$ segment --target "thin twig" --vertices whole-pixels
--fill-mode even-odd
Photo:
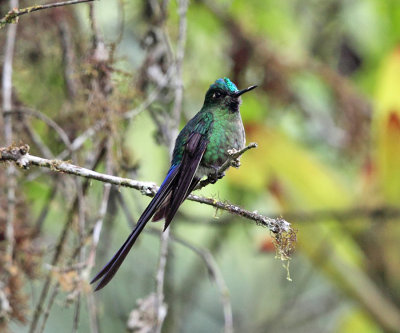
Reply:
[[[93,226],[93,230],[90,230],[91,238],[92,239],[89,252],[86,269],[85,270],[85,276],[89,276],[92,268],[94,267],[97,247],[99,243],[103,222],[107,212],[108,203],[109,203],[111,188],[111,184],[105,183],[103,187],[103,196],[99,210],[98,217],[96,221]],[[89,315],[89,320],[91,331],[93,333],[98,333],[99,331],[97,310],[96,303],[94,299],[93,293],[89,293],[87,299],[87,303]],[[108,139],[109,143],[107,149],[106,168],[106,172],[111,173],[111,154],[110,139]]]
[[[72,218],[78,206],[78,199],[77,194],[67,215],[63,228],[56,244],[55,251],[53,257],[51,261],[51,266],[56,266],[63,252],[64,245],[67,239],[70,229],[70,225],[72,222]],[[38,322],[43,311],[43,305],[49,291],[52,277],[51,272],[49,272],[46,277],[40,294],[39,299],[33,312],[33,318],[29,329],[29,333],[35,333]],[[96,168],[100,162],[103,156],[102,150],[100,150],[99,154],[93,164],[93,168]],[[87,190],[89,183],[87,180],[83,186],[83,193]],[[0,155],[2,155],[2,150],[0,147]],[[43,326],[46,318],[44,318]],[[48,309],[50,310],[50,304]]]
[[[61,126],[60,126],[53,120],[40,111],[30,108],[24,107],[20,107],[16,109],[4,111],[4,115],[13,115],[22,114],[31,116],[42,121],[51,128],[56,131],[62,141],[67,147],[64,151],[57,155],[56,159],[63,159],[69,156],[71,153],[80,149],[85,142],[92,137],[99,131],[104,128],[107,123],[105,119],[100,120],[90,127],[85,130],[81,135],[76,137],[71,143],[68,136]]]
[[[62,231],[57,242],[56,249],[51,262],[52,267],[56,265],[62,253],[64,244],[67,238],[70,229],[70,225],[72,221],[72,217],[74,213],[78,203],[78,199],[76,198],[73,205],[68,214]],[[51,272],[49,272],[46,278],[41,291],[40,296],[33,313],[33,318],[29,329],[29,333],[35,333],[38,322],[43,311],[43,305],[45,301],[47,295],[50,288],[51,280]],[[45,316],[42,326],[46,324],[45,323],[47,318]]]
[[[63,159],[67,157],[72,153],[70,152],[74,152],[81,148],[84,143],[89,139],[95,135],[99,131],[104,128],[107,123],[105,119],[101,119],[103,120],[100,120],[92,126],[87,129],[80,135],[74,139],[70,145],[70,147],[66,149],[58,155],[57,155],[56,159]]]
[[[91,333],[99,333],[99,326],[97,312],[97,307],[96,302],[94,297],[94,293],[89,293],[86,295],[87,299],[87,305],[89,313],[89,321],[90,325]]]
[[[12,6],[12,10],[9,11],[4,17],[0,19],[0,29],[4,27],[6,24],[17,23],[20,16],[33,12],[45,9],[53,8],[57,7],[70,5],[82,3],[91,2],[95,0],[69,0],[71,1],[66,1],[48,4],[42,5],[36,5],[29,7],[18,9],[18,3]]]
[[[65,241],[66,241],[70,229],[70,225],[72,221],[72,217],[74,213],[78,203],[78,199],[76,198],[73,205],[68,214],[62,231],[57,242],[56,249],[51,262],[52,267],[56,265],[62,253]],[[51,272],[49,272],[45,280],[37,303],[35,309],[33,313],[33,318],[29,329],[29,333],[33,333],[36,332],[36,328],[41,315],[43,311],[43,305],[45,301],[47,295],[50,288],[51,280]],[[42,326],[45,325],[46,318],[45,316]]]
[[[12,109],[12,84],[13,60],[16,36],[17,28],[16,26],[10,26],[7,31],[5,50],[2,79],[2,100],[3,120],[4,140],[7,145],[11,145],[13,140],[12,125],[12,119],[4,112]],[[14,235],[15,203],[16,182],[15,175],[15,169],[14,165],[9,165],[7,169],[6,185],[7,191],[7,210],[5,230],[6,246],[5,256],[6,260],[6,274],[9,275],[9,270],[12,266],[13,259],[14,243],[15,242]],[[10,0],[10,7],[18,6],[18,0]],[[4,280],[8,282],[8,278]]]
[[[59,136],[61,140],[67,148],[59,154],[57,155],[56,159],[62,159],[66,158],[82,147],[82,146],[87,140],[93,136],[107,124],[105,119],[100,120],[86,130],[72,142],[70,141],[68,136],[62,127],[60,126],[53,120],[43,113],[37,110],[30,108],[24,107],[20,107],[17,109],[7,111],[3,111],[5,116],[22,114],[20,115],[27,115],[33,117],[42,121],[56,132]],[[33,142],[43,151],[46,158],[52,158],[45,155],[53,154],[49,150],[45,145],[41,146],[41,140],[39,136],[35,135],[34,131],[28,131],[29,136],[30,135]]]
[[[170,235],[170,240],[180,244],[192,251],[202,259],[212,280],[214,281],[221,297],[221,301],[223,305],[224,319],[225,324],[224,327],[224,332],[228,333],[233,331],[233,322],[232,309],[229,295],[229,291],[217,264],[211,253],[208,250],[197,247],[185,240],[175,235]],[[135,223],[133,218],[122,194],[118,192],[118,201],[127,220],[130,227],[134,227]],[[158,235],[162,234],[162,231],[154,227],[148,226],[145,231],[158,236]]]
[[[155,89],[148,94],[148,96],[143,102],[133,109],[124,113],[123,115],[124,119],[130,120],[138,115],[145,110],[155,101],[156,101],[162,91],[167,85],[169,81],[169,79],[173,72],[172,68],[170,68],[167,73],[165,83],[162,83],[158,85]]]
[[[80,179],[74,178],[75,182],[76,190],[78,201],[78,236],[79,258],[79,262],[83,262],[85,258],[84,233],[85,229],[85,212],[84,208],[85,206],[84,195]],[[73,326],[72,332],[76,332],[78,331],[80,315],[81,299],[81,289],[80,287],[76,289],[77,294],[75,306]],[[79,281],[83,281],[82,269],[78,268],[77,272],[79,277]]]
[[[47,145],[43,142],[41,138],[27,121],[23,115],[22,118],[22,124],[26,132],[32,141],[39,150],[42,156],[46,158],[51,159],[55,157]]]
[[[6,287],[4,281],[1,281],[0,279],[0,317],[2,321],[8,317],[9,317],[10,313],[12,313],[12,310],[7,292],[8,287]]]
[[[103,224],[110,198],[111,188],[110,184],[105,183],[103,186],[103,195],[98,213],[98,217],[93,225],[89,229],[88,235],[90,240],[89,252],[87,260],[87,264],[84,275],[85,278],[89,277],[95,262],[96,253],[99,242]],[[104,41],[97,24],[94,5],[92,2],[89,6],[89,19],[91,28],[92,42],[92,51],[93,60],[97,63],[111,63],[110,55],[106,48]],[[102,121],[104,123],[96,123],[91,132],[95,133],[97,129],[106,126],[107,134],[105,141],[105,172],[110,175],[113,171],[113,161],[112,150],[113,146],[112,119],[113,116],[112,111],[108,106],[104,107],[100,101],[99,105],[104,114]],[[99,325],[97,305],[91,292],[87,300],[87,304],[89,315],[89,320],[91,332],[95,333],[99,332]],[[110,77],[106,76],[102,81],[98,76],[92,79],[93,86],[97,86],[101,87],[98,92],[101,97],[100,99],[106,101],[111,91],[105,87],[111,86]],[[86,140],[84,135],[80,135],[81,139],[77,139],[73,142],[77,144]],[[88,131],[86,135],[91,135]]]
[[[92,242],[88,258],[88,262],[87,269],[88,271],[87,276],[90,272],[90,269],[94,266],[95,262],[95,256],[97,247],[100,239],[100,235],[102,228],[103,222],[106,214],[111,188],[111,184],[105,183],[103,189],[103,196],[100,207],[97,220],[94,224],[93,228],[92,237]]]
[[[214,258],[210,252],[204,249],[199,248],[180,238],[173,236],[172,235],[170,239],[188,248],[198,255],[204,262],[207,268],[209,274],[211,278],[214,282],[220,294],[221,300],[223,306],[224,320],[224,332],[229,333],[233,332],[233,320],[232,309],[230,299],[229,290],[226,284],[222,274]]]
[[[90,260],[87,262],[80,262],[74,265],[71,264],[76,257],[81,254],[81,246],[79,243],[72,252],[72,254],[69,258],[68,267],[58,268],[54,265],[48,265],[50,268],[50,272],[55,272],[53,271],[64,273],[73,270],[77,271],[78,273],[83,271],[83,277],[80,278],[79,281],[83,281],[85,277],[89,275],[88,268],[90,265]],[[95,333],[99,332],[97,319],[96,312],[96,308],[93,297],[92,298],[93,294],[89,293],[87,301],[88,301],[88,306],[90,313],[91,328],[91,332]],[[49,301],[44,317],[42,326],[43,328],[53,303]],[[105,214],[106,206],[104,198],[107,198],[108,194],[107,195],[105,191],[100,209],[100,213]],[[93,234],[93,231],[97,223],[91,228],[81,237],[86,241],[89,236]],[[51,298],[55,297],[59,290],[59,282],[56,282],[54,289],[55,296],[52,294]],[[74,327],[78,323],[78,319],[77,314],[78,308],[75,312],[74,323]],[[82,189],[84,193],[87,188],[88,182],[86,182]],[[74,205],[78,204],[77,203],[76,198]],[[105,186],[110,186],[110,184],[105,184]],[[96,165],[100,159],[97,159]],[[79,292],[78,297],[81,296]],[[75,207],[71,210],[74,211]],[[89,254],[89,259],[91,256]]]
[[[28,154],[29,146],[25,145],[20,147],[16,147],[0,148],[0,162],[5,161],[13,161],[19,166],[26,169],[31,165],[35,165],[41,167],[50,168],[51,170],[70,174],[82,177],[89,179],[93,179],[112,184],[136,189],[141,191],[143,195],[154,196],[159,188],[154,183],[135,180],[105,174],[77,166],[64,161],[50,160]],[[291,231],[290,223],[281,218],[274,219],[262,215],[256,212],[251,212],[237,206],[227,203],[220,202],[214,199],[191,194],[188,197],[189,200],[198,202],[218,208],[254,221],[259,225],[269,228],[273,233],[287,232]]]
[[[74,333],[78,332],[80,315],[81,298],[81,294],[80,290],[78,290],[78,294],[76,300],[76,304],[74,314],[74,318],[72,332]]]
[[[56,196],[58,190],[58,186],[57,177],[54,185],[53,185],[46,198],[45,204],[44,205],[37,219],[34,223],[34,227],[33,232],[32,231],[33,236],[37,236],[40,234],[44,221],[46,218],[49,211],[49,209],[53,201]]]
[[[240,166],[239,157],[245,153],[247,151],[254,148],[258,148],[256,143],[250,143],[249,145],[238,151],[234,150],[228,151],[228,158],[216,172],[215,174],[210,175],[207,179],[203,180],[196,186],[195,190],[198,190],[208,185],[209,184],[215,183],[216,179],[220,179],[225,175],[225,171],[232,166],[237,168]]]
[[[169,240],[170,228],[167,228],[161,235],[160,250],[158,266],[156,276],[156,285],[155,309],[156,319],[155,323],[154,332],[159,333],[161,332],[162,326],[167,313],[167,305],[164,301],[164,282],[168,251]]]
[[[72,103],[77,94],[78,88],[76,84],[74,62],[74,56],[73,49],[71,41],[71,37],[70,28],[66,20],[63,17],[58,24],[58,28],[60,39],[62,53],[63,69],[64,79],[68,98]]]
[[[70,147],[71,143],[68,136],[61,126],[60,126],[53,120],[41,112],[33,109],[31,108],[24,107],[20,107],[17,109],[5,109],[4,114],[5,115],[12,115],[23,114],[31,116],[36,118],[39,119],[45,123],[57,133],[64,144],[68,147]]]
[[[125,26],[125,10],[124,5],[125,7],[125,2],[122,0],[118,0],[118,19],[115,21],[119,22],[119,27],[117,30],[118,32],[116,40],[112,43],[115,45],[119,45],[121,43],[124,36]]]
[[[92,32],[92,49],[95,50],[98,46],[99,42],[103,42],[98,28],[97,23],[94,12],[94,7],[92,2],[90,5],[89,3],[89,16],[90,24]]]
[[[192,194],[188,196],[188,200],[197,202],[212,206],[218,209],[224,210],[229,212],[232,214],[240,216],[255,222],[256,224],[267,228],[274,233],[288,232],[291,230],[291,226],[289,222],[280,217],[276,218],[270,218],[260,214],[256,211],[251,212],[241,208],[241,207],[225,202],[218,201],[212,198],[209,198]]]
[[[183,95],[182,68],[186,39],[186,14],[188,5],[187,0],[180,0],[178,9],[179,19],[179,30],[176,55],[175,56],[175,69],[174,74],[175,94],[171,120],[168,130],[168,143],[170,154],[173,152],[175,139],[178,134],[178,128],[181,116]],[[161,236],[159,261],[156,278],[155,311],[156,315],[155,332],[160,333],[162,329],[163,323],[167,313],[167,305],[164,301],[164,284],[166,265],[167,263],[169,239],[170,233],[169,227]]]
[[[42,324],[39,329],[38,333],[43,333],[46,325],[47,320],[50,314],[50,311],[54,303],[56,297],[59,291],[59,287],[60,287],[59,283],[57,282],[53,288],[53,289],[50,296],[47,307],[46,308],[43,313],[43,319]]]
[[[169,140],[171,143],[171,147],[170,152],[172,155],[173,146],[172,142],[174,142],[176,137],[178,134],[178,129],[180,121],[182,109],[183,91],[182,68],[185,52],[186,37],[187,23],[186,14],[188,6],[188,0],[179,0],[178,2],[179,6],[178,10],[179,18],[179,31],[177,44],[177,48],[175,58],[175,76],[174,74],[175,93],[174,104],[172,109],[172,113]]]

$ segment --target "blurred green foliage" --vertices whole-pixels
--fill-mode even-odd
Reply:
[[[241,88],[256,83],[260,88],[244,97],[241,109],[249,142],[257,142],[259,147],[243,155],[240,170],[229,170],[224,179],[202,190],[201,194],[271,216],[282,216],[298,228],[298,247],[289,265],[292,282],[286,281],[286,270],[276,258],[269,232],[242,219],[193,202],[186,202],[172,224],[174,234],[210,252],[217,262],[230,292],[235,332],[398,332],[400,320],[400,75],[400,2],[396,0],[316,1],[293,0],[205,1],[190,1],[187,17],[187,38],[183,69],[184,92],[182,125],[200,109],[206,89],[216,78],[228,76]],[[89,48],[91,36],[86,6],[76,6],[57,12],[50,10],[27,15],[19,21],[13,80],[17,103],[37,109],[60,124],[72,140],[102,117],[95,102],[90,101],[87,84],[75,100],[67,97],[59,24],[62,16],[69,27],[74,48],[77,74],[83,82],[91,76]],[[152,91],[152,83],[143,83],[148,51],[143,47],[145,36],[154,23],[146,15],[146,6],[159,1],[101,1],[95,3],[97,25],[110,49],[115,48],[113,71],[110,79],[114,86],[107,105],[117,114],[139,106]],[[220,332],[224,324],[220,297],[201,259],[186,248],[172,241],[166,277],[166,298],[168,312],[163,332]],[[95,296],[102,331],[124,331],[129,313],[136,305],[136,301],[154,291],[159,243],[158,236],[144,234],[115,279],[105,290]],[[113,117],[114,157],[121,165],[127,161],[132,170],[119,169],[120,175],[160,183],[168,167],[168,150],[163,143],[151,112],[160,114],[171,105],[159,101],[127,123]],[[45,249],[44,263],[49,262],[75,190],[71,177],[63,175],[55,179],[61,188],[51,203],[40,239]],[[46,203],[53,184],[49,172],[42,173],[32,169],[27,179],[21,174],[21,189],[34,221]],[[130,232],[120,207],[107,215],[96,261],[101,266]],[[68,302],[71,291],[66,289],[58,295],[45,332],[70,330],[75,310]],[[178,1],[170,1],[167,8],[168,15],[163,26],[174,52],[179,31]],[[87,221],[96,220],[103,189],[102,185],[91,181],[85,201]],[[56,155],[65,149],[55,133],[40,121],[34,120],[31,124],[46,144]],[[125,197],[132,215],[136,220],[150,199],[135,191],[118,189]],[[84,165],[97,144],[94,139],[84,145],[74,158],[75,163]],[[36,278],[24,290],[32,290],[33,305],[37,300],[42,280]],[[79,332],[89,331],[88,311],[83,305]],[[77,225],[74,219],[69,247],[77,244]],[[16,128],[15,143],[28,140],[22,129]],[[41,155],[40,149],[29,141],[32,154]],[[67,252],[59,266],[70,263]],[[12,330],[24,332],[26,327],[15,325]],[[122,40],[114,45],[123,26]],[[96,170],[106,172],[102,162]],[[0,4],[1,14],[6,13],[5,5]],[[4,45],[5,36],[2,32],[0,45]]]

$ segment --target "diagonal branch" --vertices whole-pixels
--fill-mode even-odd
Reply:
[[[4,110],[3,112],[4,116],[8,116],[17,115],[21,114],[26,115],[33,117],[42,121],[49,127],[55,131],[59,136],[63,143],[68,147],[70,147],[71,143],[68,137],[68,136],[61,126],[59,125],[53,120],[43,113],[34,109],[25,107],[20,107],[15,109],[9,110]]]
[[[231,167],[232,166],[236,168],[238,168],[240,165],[239,157],[244,154],[247,151],[254,148],[257,148],[257,144],[253,142],[249,144],[249,145],[238,151],[234,149],[228,151],[229,156],[227,160],[222,165],[218,170],[216,170],[215,174],[209,175],[207,179],[202,180],[196,187],[195,190],[198,190],[210,184],[214,183],[219,179],[223,178],[225,174],[225,171]]]
[[[233,332],[233,322],[232,307],[230,297],[229,290],[226,283],[224,279],[221,271],[212,255],[208,250],[196,247],[185,240],[178,237],[172,236],[171,239],[177,243],[179,243],[187,248],[191,250],[195,253],[202,259],[205,264],[207,268],[208,273],[210,277],[214,282],[220,294],[222,304],[223,308],[224,318],[224,333],[229,333]]]
[[[0,148],[0,162],[11,161],[15,163],[22,168],[27,169],[32,165],[47,168],[59,172],[66,173],[115,185],[133,188],[148,196],[154,196],[160,188],[151,182],[146,182],[104,174],[88,169],[74,165],[65,161],[51,160],[35,156],[29,154],[29,145],[24,145],[19,147],[12,146]],[[238,206],[225,202],[218,201],[214,199],[192,194],[188,196],[189,200],[205,204],[245,218],[254,222],[258,225],[265,227],[272,231],[277,242],[278,247],[277,251],[282,259],[288,259],[293,251],[296,240],[296,232],[292,229],[291,224],[282,218],[270,218],[253,211],[253,212],[244,209]]]
[[[95,0],[69,0],[71,1],[66,1],[41,5],[36,5],[20,9],[16,8],[14,8],[7,13],[4,17],[0,19],[0,29],[2,29],[6,24],[17,23],[18,21],[19,16],[20,16],[36,11],[63,6],[71,5],[80,3],[91,2]]]

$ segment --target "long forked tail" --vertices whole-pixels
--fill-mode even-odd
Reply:
[[[168,196],[164,201],[164,202],[156,212],[153,217],[152,220],[153,222],[157,222],[161,220],[167,216],[169,206],[171,205],[171,196]],[[194,189],[201,179],[197,177],[194,177],[190,186],[185,196],[183,201],[185,200]]]
[[[166,177],[159,190],[139,219],[136,226],[125,242],[110,261],[106,265],[93,279],[91,283],[95,282],[101,278],[101,280],[94,291],[102,289],[113,277],[126,257],[137,238],[151,217],[161,208],[160,213],[155,217],[165,216],[165,223],[164,230],[168,227],[178,208],[190,192],[196,185],[199,180],[195,175],[200,162],[206,149],[208,142],[204,136],[198,132],[194,132],[189,138],[186,144],[182,160],[178,165],[173,165],[170,169]],[[163,206],[166,200],[168,200],[168,204]]]
[[[145,210],[139,219],[134,229],[121,247],[112,258],[94,278],[89,282],[92,284],[101,279],[100,283],[96,286],[95,291],[99,290],[106,286],[116,273],[129,252],[131,248],[149,220],[152,216],[159,208],[163,203],[166,198],[171,192],[174,182],[180,167],[172,166],[166,178],[155,196]]]
[[[153,221],[157,221],[163,218],[165,218],[164,232],[165,231],[181,204],[194,189],[200,180],[201,177],[195,175],[201,160],[207,147],[208,141],[204,136],[197,132],[195,132],[190,136],[186,145],[182,160],[179,167],[180,171],[174,186],[171,190],[171,195],[168,196],[164,202],[158,209],[153,217]]]

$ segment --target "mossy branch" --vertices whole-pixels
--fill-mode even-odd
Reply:
[[[66,173],[115,185],[133,188],[148,196],[154,196],[157,192],[159,188],[157,185],[151,182],[146,182],[104,174],[92,170],[77,166],[67,162],[58,160],[51,160],[35,156],[29,154],[29,146],[26,144],[18,147],[14,146],[0,148],[0,162],[10,161],[16,163],[20,168],[27,169],[32,165],[49,168],[53,171]],[[279,256],[283,259],[288,259],[293,251],[296,241],[296,231],[292,229],[291,224],[282,218],[270,218],[253,211],[253,212],[244,209],[238,206],[225,202],[218,201],[214,199],[192,194],[188,196],[188,200],[197,202],[211,206],[245,218],[254,222],[258,225],[265,227],[272,231],[277,244],[277,249]],[[232,158],[228,164],[227,169],[231,163],[247,150],[256,147],[252,144],[240,151],[231,153]]]

